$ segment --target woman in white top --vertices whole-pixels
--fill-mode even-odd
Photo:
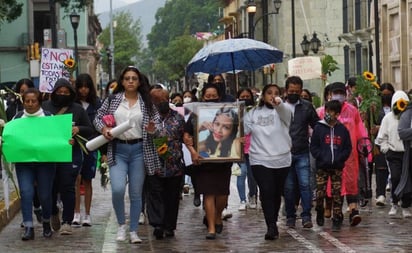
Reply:
[[[284,105],[280,97],[280,90],[278,86],[274,84],[269,84],[264,87],[262,91],[262,96],[258,106],[247,113],[244,118],[244,122],[245,134],[251,134],[249,157],[253,175],[260,189],[262,206],[267,227],[267,232],[265,235],[265,240],[272,240],[277,239],[279,234],[276,223],[281,202],[281,197],[283,190],[285,180],[291,164],[291,139],[289,135],[289,128],[292,116],[292,112],[288,107]]]
[[[152,137],[147,133],[146,128],[150,120],[154,120],[159,119],[159,114],[153,106],[149,93],[149,85],[143,74],[135,67],[129,66],[122,71],[117,86],[114,91],[114,95],[109,96],[98,110],[94,122],[96,129],[103,134],[105,138],[111,140],[108,146],[107,156],[110,169],[110,177],[112,192],[112,202],[116,215],[119,226],[117,237],[118,242],[126,240],[125,209],[124,197],[127,181],[129,185],[130,213],[130,243],[142,243],[141,239],[137,236],[138,220],[142,203],[142,192],[145,174],[153,175],[158,171],[162,169]],[[113,115],[117,126],[129,120],[133,120],[137,126],[126,131],[115,139],[111,134],[111,130],[112,126],[105,125],[102,118],[107,115]]]

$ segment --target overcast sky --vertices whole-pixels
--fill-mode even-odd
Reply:
[[[97,14],[111,10],[110,9],[110,0],[94,0],[94,6],[96,15]],[[123,6],[129,4],[140,1],[142,0],[112,0],[112,5],[113,9],[115,9]]]

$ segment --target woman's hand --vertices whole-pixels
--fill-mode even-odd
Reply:
[[[194,165],[199,165],[200,163],[200,159],[204,159],[196,152],[191,152],[191,156],[192,162]]]
[[[78,134],[79,132],[79,128],[77,126],[73,126],[72,129],[72,136],[74,136]]]
[[[69,144],[73,146],[75,143],[75,142],[74,138],[72,138],[69,140]]]
[[[193,145],[193,140],[192,135],[191,137],[188,133],[184,133],[183,137],[183,141],[185,145],[189,147],[189,146],[193,146],[194,144]]]
[[[211,122],[206,121],[204,122],[200,125],[199,131],[209,130],[212,131],[213,129],[213,123]]]
[[[155,133],[155,129],[156,130],[154,121],[150,120],[148,124],[147,124],[145,128],[146,128],[146,132],[149,134],[153,135]]]
[[[278,105],[282,103],[282,99],[278,96],[276,97],[272,100],[272,102],[274,105]]]
[[[112,128],[108,127],[103,127],[102,132],[102,134],[106,139],[111,140],[113,139],[113,137],[110,131],[111,131]]]

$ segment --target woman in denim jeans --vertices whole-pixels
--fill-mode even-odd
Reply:
[[[52,232],[50,224],[50,220],[52,204],[52,187],[56,169],[54,163],[27,162],[23,163],[15,163],[17,177],[21,196],[21,208],[25,230],[21,238],[25,241],[34,239],[34,230],[32,212],[33,206],[32,204],[35,193],[35,182],[37,182],[38,195],[42,208],[43,236],[47,238],[52,236]],[[23,94],[23,111],[18,112],[14,118],[39,117],[49,116],[51,113],[44,111],[41,107],[41,94],[36,88],[28,88]]]
[[[96,129],[103,134],[105,138],[111,140],[108,146],[107,156],[110,169],[110,174],[112,193],[112,202],[119,226],[116,241],[126,241],[125,208],[124,198],[127,181],[129,184],[130,214],[130,243],[141,243],[142,241],[137,234],[139,214],[142,208],[142,192],[145,174],[152,175],[162,168],[158,156],[152,137],[148,135],[146,128],[150,120],[160,120],[158,114],[151,101],[149,90],[149,85],[144,76],[136,67],[130,66],[122,70],[117,86],[114,91],[114,94],[104,101],[103,105],[98,110],[94,122]],[[112,125],[104,124],[103,117],[107,115],[113,115],[117,126],[130,120],[134,122],[136,126],[126,131],[114,139],[111,133]]]
[[[240,201],[240,205],[238,209],[239,211],[243,211],[247,208],[254,209],[256,208],[257,200],[257,185],[255,180],[253,177],[249,160],[250,135],[251,134],[247,134],[244,139],[244,152],[245,162],[239,164],[241,171],[241,175],[237,179],[237,188],[239,195]],[[248,88],[243,88],[238,91],[237,97],[240,101],[244,101],[245,105],[246,111],[249,111],[254,105],[253,95],[252,91]],[[247,182],[249,191],[248,198],[249,200],[246,206],[245,180],[247,179]]]

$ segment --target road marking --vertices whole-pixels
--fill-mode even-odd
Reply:
[[[102,249],[102,253],[108,253],[117,252],[117,243],[115,240],[116,229],[117,223],[115,219],[115,216],[113,208],[110,213],[110,215],[106,228],[104,237],[104,241]]]
[[[341,242],[336,238],[331,235],[327,232],[319,232],[321,233],[317,233],[333,245],[343,252],[351,253],[355,253],[356,251]]]
[[[299,242],[305,247],[313,252],[318,253],[323,253],[323,250],[319,248],[308,240],[299,234],[296,230],[292,229],[286,229],[287,233],[293,237],[293,238]]]

